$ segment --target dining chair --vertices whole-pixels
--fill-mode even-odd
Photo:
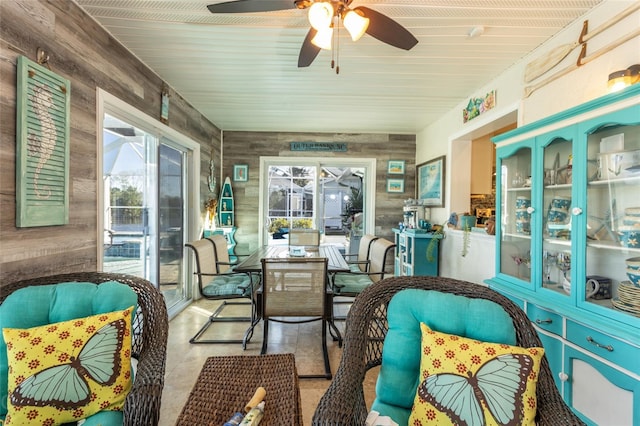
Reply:
[[[300,375],[301,378],[322,378],[331,379],[332,375],[330,365],[326,340],[327,336],[327,326],[332,319],[331,305],[332,301],[331,291],[328,285],[327,272],[328,259],[320,257],[310,257],[306,258],[262,258],[262,285],[258,292],[258,298],[262,306],[263,332],[262,354],[267,353],[269,325],[271,321],[293,324],[322,321],[322,331],[321,335],[325,373],[320,375]]]
[[[320,243],[320,234],[318,230],[314,229],[290,229],[288,236],[289,246],[303,246],[309,249],[318,247]]]
[[[358,252],[353,254],[345,254],[344,256],[349,266],[351,272],[368,272],[369,267],[371,246],[372,244],[378,237],[371,234],[364,234],[361,238],[359,242]],[[351,259],[355,257],[352,261]]]
[[[253,276],[249,273],[234,272],[229,257],[226,239],[221,234],[184,244],[193,251],[195,266],[194,274],[197,278],[199,292],[202,297],[209,300],[218,300],[222,302],[197,333],[190,339],[190,343],[214,344],[221,343],[242,343],[244,349],[253,334],[253,330],[258,320],[257,310],[255,304]],[[247,322],[251,322],[242,339],[208,339],[202,338],[207,329],[216,322]],[[249,305],[251,309],[251,316],[221,316],[222,310],[231,305]],[[249,301],[238,301],[233,299],[248,299]]]
[[[383,238],[377,238],[371,242],[368,261],[366,264],[366,272],[359,269],[346,272],[336,272],[332,277],[332,289],[334,297],[345,297],[354,298],[359,294],[367,287],[385,278],[385,275],[392,272],[387,264],[396,245],[392,242]],[[340,320],[344,320],[346,316],[334,316],[334,319]],[[340,300],[334,302],[340,304],[344,304],[344,301]],[[352,301],[346,302],[351,303]]]

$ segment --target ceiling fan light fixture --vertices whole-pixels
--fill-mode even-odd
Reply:
[[[311,25],[316,30],[320,31],[331,26],[334,14],[333,6],[330,3],[324,2],[314,2],[309,9],[308,18]]]
[[[369,25],[370,20],[362,15],[359,11],[354,10],[350,10],[343,16],[343,24],[350,34],[353,41],[359,40],[365,33]]]
[[[313,38],[310,42],[321,49],[329,50],[333,49],[332,48],[332,42],[333,28],[329,27],[327,28],[321,28]]]

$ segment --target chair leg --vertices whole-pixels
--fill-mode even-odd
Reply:
[[[267,350],[268,334],[268,329],[269,321],[268,319],[264,319],[263,324],[263,339],[261,351],[261,355],[262,355],[266,354]]]
[[[221,304],[208,319],[206,323],[201,328],[189,341],[191,344],[214,344],[235,343],[239,343],[243,344],[243,348],[245,348],[253,333],[253,329],[256,323],[255,316],[255,309],[254,302],[232,302],[224,300]],[[207,329],[216,322],[252,322],[249,328],[245,333],[243,339],[229,339],[225,340],[219,339],[200,339]],[[251,317],[218,317],[224,308],[231,305],[251,305]]]
[[[332,380],[332,375],[329,358],[328,349],[326,341],[327,335],[327,325],[330,322],[324,319],[322,321],[322,343],[324,364],[325,370],[325,374],[305,375],[297,375],[301,379],[305,379],[324,378],[328,380]]]

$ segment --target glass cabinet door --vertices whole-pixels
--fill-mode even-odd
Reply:
[[[586,237],[584,259],[586,266],[585,286],[578,295],[578,304],[591,309],[608,309],[608,314],[640,317],[640,104],[585,123],[580,129],[587,135],[587,159],[586,178],[587,182]]]
[[[500,204],[499,215],[500,224],[499,257],[499,272],[518,279],[524,285],[531,285],[531,239],[532,187],[531,173],[532,167],[532,146],[515,147],[507,147],[499,150],[500,178],[499,200]]]
[[[542,148],[542,166],[540,172],[543,179],[541,204],[542,230],[541,262],[536,264],[542,268],[541,273],[540,288],[554,292],[553,294],[567,298],[571,293],[572,226],[575,218],[572,213],[573,159],[573,143],[575,128],[537,137],[537,142]]]

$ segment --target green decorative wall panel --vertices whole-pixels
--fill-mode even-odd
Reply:
[[[17,67],[17,94],[16,201],[16,227],[27,227],[61,225],[68,223],[69,192],[69,164],[70,82],[46,68],[24,57],[19,57]]]

